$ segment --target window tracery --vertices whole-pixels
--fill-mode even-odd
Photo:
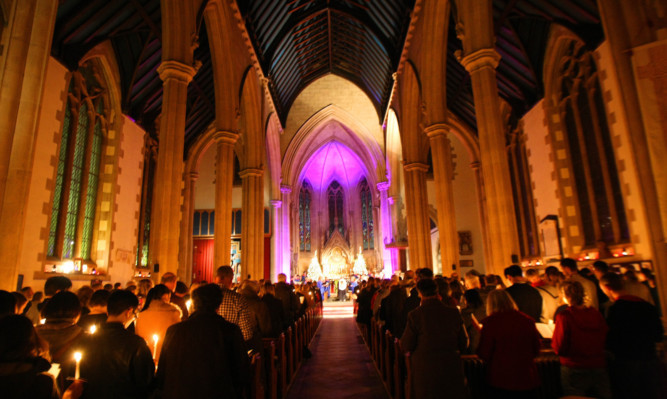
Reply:
[[[364,250],[370,249],[374,249],[374,235],[373,206],[371,190],[365,178],[360,182],[360,190],[361,212],[363,247]]]

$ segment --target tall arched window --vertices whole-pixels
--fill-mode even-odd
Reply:
[[[604,241],[607,245],[629,242],[629,232],[615,158],[596,66],[592,55],[581,42],[571,41],[564,57],[560,59],[558,91],[559,102],[558,108],[565,132],[564,138],[569,154],[568,158],[570,172],[574,180],[574,194],[577,203],[582,240],[581,244],[585,248],[595,247],[597,241]]]
[[[68,93],[61,139],[49,230],[47,256],[57,259],[70,259],[79,258],[90,261],[97,204],[98,184],[103,141],[106,135],[107,127],[106,109],[108,108],[105,88],[101,81],[100,75],[92,63],[86,63],[73,73]]]
[[[370,188],[365,178],[360,182],[361,219],[362,225],[363,247],[364,250],[370,249],[374,249],[374,236],[373,207],[372,196]]]
[[[144,145],[144,161],[143,165],[141,206],[140,210],[138,231],[137,250],[135,266],[148,267],[149,251],[150,233],[152,202],[155,172],[157,161],[157,142],[150,135],[146,134]]]
[[[534,257],[539,255],[539,249],[533,196],[526,153],[526,137],[520,125],[517,129],[509,134],[509,142],[507,150],[513,195],[515,213],[521,258],[527,258]]]
[[[339,183],[334,180],[329,186],[327,190],[328,207],[329,215],[329,234],[331,234],[337,229],[342,235],[345,232],[344,227],[343,202],[343,190]]]
[[[304,181],[299,194],[299,222],[300,244],[300,251],[311,251],[311,189],[310,184],[306,181]]]

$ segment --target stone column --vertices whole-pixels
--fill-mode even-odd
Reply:
[[[291,187],[287,185],[281,185],[280,189],[282,196],[282,220],[280,233],[281,237],[282,251],[282,258],[280,266],[278,268],[278,273],[283,273],[287,275],[288,282],[291,278],[291,256],[290,231],[291,227],[290,220],[290,201]]]
[[[281,212],[282,200],[271,200],[270,202],[272,209],[272,231],[271,246],[272,250],[271,259],[271,266],[270,277],[272,281],[277,281],[277,276],[281,270],[280,266],[282,262],[282,255],[281,228],[282,214]]]
[[[0,88],[0,201],[0,250],[3,255],[3,260],[0,264],[0,288],[11,292],[17,289],[17,284],[25,220],[25,208],[28,204],[29,188],[31,179],[38,119],[40,109],[47,64],[49,58],[58,2],[47,0],[14,0],[13,19],[7,27],[3,27],[3,35],[9,36],[2,54],[3,66]]]
[[[452,178],[452,169],[451,146],[448,136],[449,126],[442,124],[436,124],[426,128],[425,132],[429,138],[432,154],[436,198],[436,202],[442,269],[442,275],[452,275],[452,265],[458,265],[459,257],[458,239],[454,201]]]
[[[264,210],[263,206],[264,202],[263,197],[264,192],[263,187],[263,170],[255,168],[246,168],[239,173],[242,180],[242,222],[241,245],[241,278],[244,279],[249,275],[252,280],[264,279],[264,237],[263,224]]]
[[[160,264],[160,273],[170,272],[177,273],[179,268],[179,248],[182,192],[184,162],[183,162],[187,88],[196,71],[192,66],[177,61],[170,60],[162,62],[158,69],[159,75],[163,82],[163,97],[160,124],[159,142],[151,220],[153,230],[150,237],[150,265]]]
[[[491,245],[488,240],[488,235],[487,231],[488,221],[486,215],[486,205],[483,180],[480,166],[481,166],[480,162],[476,161],[470,164],[475,176],[475,186],[477,190],[478,206],[479,217],[481,228],[482,239],[484,255],[484,259],[492,259],[491,252]]]
[[[410,264],[408,269],[415,270],[418,268],[428,268],[432,269],[432,252],[430,230],[430,220],[428,212],[428,203],[426,185],[426,173],[428,170],[428,165],[420,163],[410,163],[404,165],[405,177],[405,188],[407,212],[409,257]]]
[[[189,285],[192,281],[193,253],[193,228],[195,204],[195,194],[196,182],[199,176],[198,172],[189,172],[186,176],[183,198],[182,217],[181,225],[180,244],[181,251],[180,256],[179,280],[184,282]]]
[[[385,247],[386,244],[393,242],[392,222],[391,217],[391,212],[388,195],[388,191],[390,184],[388,181],[385,181],[377,183],[377,188],[379,192],[380,205],[379,208],[379,220],[377,224],[376,235],[378,236],[380,244],[380,252],[382,260],[383,269],[385,276],[391,276],[393,272],[391,251]]]
[[[220,131],[217,134],[216,188],[215,186],[215,213],[214,252],[215,268],[226,265],[230,266],[231,240],[232,212],[232,200],[234,157],[234,146],[238,138],[238,134],[234,132]]]
[[[471,76],[479,137],[481,165],[486,201],[486,215],[488,239],[491,258],[485,260],[487,269],[501,275],[504,268],[512,262],[512,255],[519,253],[517,232],[508,162],[505,147],[505,136],[501,114],[495,69],[500,59],[499,54],[492,48],[482,48],[467,55],[460,61]],[[467,32],[467,36],[475,32]]]

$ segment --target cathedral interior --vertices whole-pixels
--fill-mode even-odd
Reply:
[[[656,0],[142,0],[0,0],[0,78],[0,288],[12,291],[27,285],[41,286],[49,276],[66,273],[77,286],[95,279],[124,283],[135,278],[174,272],[184,282],[211,281],[219,265],[233,265],[240,279],[276,279],[277,274],[305,275],[314,264],[330,279],[351,274],[363,267],[376,277],[424,267],[446,276],[471,270],[499,274],[510,264],[542,268],[567,256],[587,265],[599,259],[615,264],[652,269],[662,290],[667,284],[667,169],[667,5]]]

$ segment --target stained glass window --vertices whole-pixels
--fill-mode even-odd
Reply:
[[[598,240],[609,244],[625,243],[630,240],[628,225],[611,137],[604,107],[604,101],[593,54],[581,43],[573,41],[566,56],[561,59],[560,77],[560,112],[565,126],[571,171],[574,180],[581,222],[580,226],[584,239],[583,245],[590,248],[595,247]]]
[[[310,213],[311,205],[311,189],[310,184],[306,181],[304,181],[299,196],[299,223],[300,245],[300,251],[311,251],[311,217]]]
[[[56,170],[53,205],[52,203],[47,252],[48,257],[63,259],[81,258],[90,261],[97,204],[97,197],[102,149],[105,132],[104,98],[105,92],[97,78],[101,74],[95,73],[93,64],[84,64],[72,75],[64,117],[57,169]]]
[[[344,225],[343,202],[343,189],[337,181],[333,181],[329,186],[327,192],[329,216],[329,234],[332,234],[336,229],[342,234],[344,234]]]
[[[364,250],[370,249],[374,249],[374,232],[372,195],[366,179],[363,179],[360,185],[361,218],[362,225],[363,247]]]

